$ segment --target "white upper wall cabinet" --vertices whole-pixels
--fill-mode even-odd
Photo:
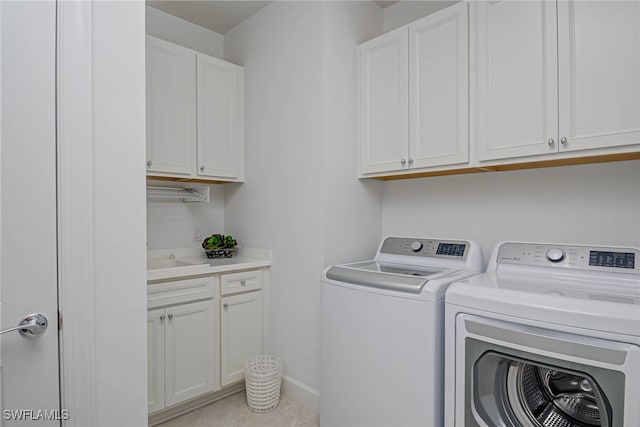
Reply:
[[[359,73],[359,127],[360,175],[468,162],[468,88],[467,4],[462,2],[406,26],[399,28],[360,45],[358,51]]]
[[[468,117],[468,23],[467,4],[460,3],[415,22],[409,25],[409,102],[409,167],[417,168],[465,163],[469,160]]]
[[[640,1],[603,2],[586,1],[559,1],[558,6],[558,16],[559,98],[559,135],[561,139],[560,151],[567,151],[636,144],[640,143]]]
[[[219,181],[240,182],[244,180],[244,168],[243,71],[242,67],[221,60],[151,36],[147,36],[147,176],[164,177],[202,181]]]
[[[195,72],[196,56],[194,52],[168,42],[152,37],[147,37],[146,52],[146,98],[147,172],[152,173],[163,173],[186,176],[195,174],[195,159],[196,91]]]
[[[203,55],[197,55],[197,145],[198,175],[207,177],[236,179],[242,176],[241,166],[243,131],[242,123],[243,101],[243,69],[236,65],[211,57]]]
[[[471,18],[475,28],[474,36],[477,72],[475,106],[477,129],[477,142],[480,160],[541,154],[557,151],[555,143],[558,128],[557,109],[557,91],[556,4],[551,2],[481,1],[471,4]],[[554,143],[548,145],[548,139],[553,139]]]
[[[521,157],[579,150],[622,146],[640,143],[640,2],[599,2],[565,1],[513,2],[509,1],[489,2],[482,1],[471,3],[472,54],[476,59],[477,75],[472,81],[472,117],[478,129],[472,137],[472,144],[477,143],[479,161]]]
[[[405,168],[408,157],[408,34],[406,27],[402,27],[360,45],[358,49],[359,79],[359,128],[361,167],[361,173],[373,173]]]

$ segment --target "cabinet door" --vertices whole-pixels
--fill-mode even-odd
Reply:
[[[148,310],[147,327],[148,353],[148,411],[151,413],[164,408],[165,390],[165,363],[164,350],[165,346],[164,333],[164,309]]]
[[[192,175],[195,171],[195,132],[196,126],[195,99],[195,53],[187,49],[147,35],[146,52],[146,77],[147,173],[153,175]]]
[[[359,128],[360,170],[361,174],[398,170],[408,167],[408,32],[405,26],[360,45],[358,49],[359,81]]]
[[[567,141],[560,145],[560,151],[640,144],[640,3],[636,1],[562,1],[558,3],[559,53],[559,73],[560,137]]]
[[[409,113],[409,167],[424,167],[445,165],[468,162],[469,145],[468,132],[468,22],[467,4],[463,2],[409,24]]]
[[[221,327],[221,384],[224,386],[243,379],[244,362],[251,357],[262,353],[262,291],[256,291],[243,294],[235,295],[222,298]]]
[[[472,118],[474,129],[472,136],[478,147],[479,160],[507,158],[557,152],[558,119],[557,96],[557,49],[556,2],[540,1],[482,1],[471,3],[471,39],[476,42],[472,49],[476,74],[472,80]]]
[[[215,177],[237,179],[242,179],[243,133],[243,69],[236,65],[209,56],[197,54],[197,147],[198,175],[206,177]]]
[[[219,361],[216,345],[218,341],[217,308],[217,299],[179,305],[165,309],[166,316],[165,325],[165,339],[166,407],[217,389],[218,387],[217,369]]]

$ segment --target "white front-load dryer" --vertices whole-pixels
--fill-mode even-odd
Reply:
[[[445,309],[445,348],[447,361],[445,375],[445,426],[581,427],[604,426],[640,426],[640,249],[626,248],[505,242],[496,246],[486,273],[454,283],[447,289]]]

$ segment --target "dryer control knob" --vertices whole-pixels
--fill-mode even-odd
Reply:
[[[422,242],[416,240],[412,242],[411,247],[412,251],[416,252],[420,251],[423,247],[423,246]]]
[[[556,263],[562,261],[565,257],[565,253],[560,249],[556,248],[552,248],[547,251],[545,255],[548,261]]]

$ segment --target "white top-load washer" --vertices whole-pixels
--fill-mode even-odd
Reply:
[[[446,295],[446,335],[445,426],[476,426],[577,427],[608,426],[640,426],[640,250],[636,248],[604,247],[577,245],[504,242],[495,247],[486,273],[451,284]]]
[[[450,283],[481,272],[483,267],[480,245],[471,241],[448,240],[405,237],[387,237],[382,242],[373,260],[329,267],[324,272],[321,299],[320,425],[327,426],[438,426],[443,423],[443,361],[444,293]]]

